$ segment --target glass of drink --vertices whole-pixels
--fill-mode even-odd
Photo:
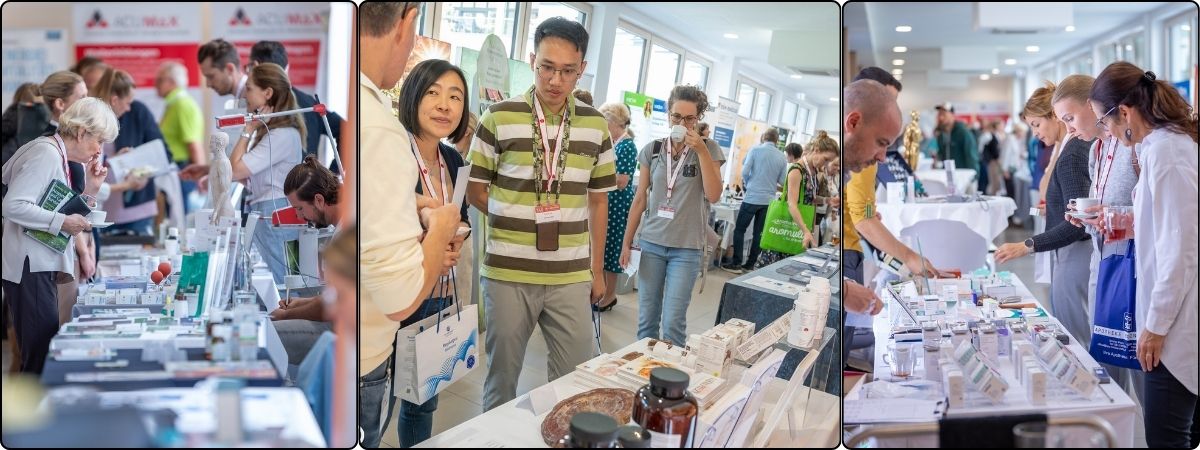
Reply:
[[[1104,208],[1105,225],[1108,229],[1108,236],[1110,240],[1123,240],[1132,237],[1133,227],[1133,219],[1132,208],[1129,206],[1108,206]]]

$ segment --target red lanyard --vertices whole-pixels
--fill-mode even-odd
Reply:
[[[410,142],[412,147],[412,151],[417,162],[425,188],[426,193],[436,200],[441,200],[444,205],[449,204],[450,200],[448,195],[444,195],[446,191],[446,165],[440,151],[437,151],[439,168],[439,178],[441,183],[442,195],[439,196],[438,192],[434,188],[429,172],[417,147],[415,138],[410,132]]]
[[[678,166],[672,169],[672,156],[673,150],[672,139],[666,138],[666,145],[668,153],[666,158],[667,182],[667,187],[666,198],[668,202],[673,196],[673,189],[686,162],[686,158],[691,148],[685,145],[680,157]]]
[[[1103,202],[1105,190],[1111,174],[1112,168],[1114,164],[1114,158],[1119,144],[1114,137],[1111,141],[1111,147],[1109,151],[1105,152],[1105,156],[1101,158],[1101,149],[1105,147],[1105,143],[1102,139],[1097,141],[1097,148],[1095,152],[1097,168],[1096,177],[1096,188],[1094,193],[1097,194],[1097,198]],[[1104,170],[1106,160],[1107,162],[1107,170]]]
[[[533,94],[533,99],[534,109],[537,115],[537,122],[541,135],[542,144],[544,152],[551,157],[543,163],[543,168],[546,178],[546,192],[549,193],[553,182],[558,175],[557,170],[558,163],[562,147],[562,142],[564,127],[567,121],[568,111],[569,108],[564,107],[564,111],[560,123],[557,134],[555,147],[551,148],[547,136],[547,130],[545,126],[545,115],[535,94]]]
[[[73,184],[70,175],[68,161],[65,149],[65,143],[58,133],[53,136],[58,144],[56,146],[59,151],[62,158],[64,175],[65,178],[69,187],[73,188]]]

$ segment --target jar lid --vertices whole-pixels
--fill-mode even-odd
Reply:
[[[615,419],[607,415],[594,412],[581,412],[571,417],[569,428],[570,435],[576,443],[585,442],[611,442],[617,433],[618,429],[618,424]]]
[[[654,387],[660,387],[671,391],[682,390],[686,390],[689,385],[689,376],[685,373],[677,369],[662,367],[651,369],[650,378],[650,385]]]
[[[628,425],[620,428],[618,436],[618,440],[622,448],[651,448],[651,437],[648,431],[637,425]]]

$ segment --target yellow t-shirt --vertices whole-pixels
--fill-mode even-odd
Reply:
[[[878,165],[873,164],[860,172],[852,174],[850,180],[845,184],[843,204],[844,211],[843,216],[843,249],[848,250],[863,251],[860,244],[861,239],[855,227],[856,223],[868,218],[868,209],[872,217],[876,210],[875,184],[877,175]]]

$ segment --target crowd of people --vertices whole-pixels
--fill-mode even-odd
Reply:
[[[363,213],[359,422],[364,432],[363,447],[377,447],[390,420],[394,397],[387,389],[398,356],[393,339],[397,330],[466,299],[460,289],[471,283],[458,268],[468,256],[470,223],[467,206],[450,202],[454,187],[466,182],[466,203],[487,219],[486,250],[477,255],[486,333],[482,341],[488,364],[482,401],[486,411],[515,398],[527,345],[535,327],[540,327],[547,346],[549,380],[563,376],[595,354],[592,315],[611,310],[616,303],[615,287],[619,275],[638,257],[638,335],[681,344],[686,342],[686,315],[696,280],[708,259],[710,206],[722,200],[721,166],[727,157],[700,125],[710,105],[706,92],[690,84],[673,87],[667,102],[669,124],[685,129],[677,139],[657,139],[639,149],[634,144],[628,107],[620,102],[593,106],[590,92],[575,88],[587,65],[588,32],[580,23],[559,17],[545,20],[536,28],[529,63],[535,72],[533,87],[489,107],[476,121],[471,113],[470,90],[461,70],[445,60],[427,60],[415,65],[402,81],[396,114],[383,90],[398,84],[413,48],[420,11],[412,3],[366,3],[361,6],[362,189]],[[828,178],[837,171],[837,143],[823,133],[806,149],[794,143],[786,157],[776,144],[778,134],[769,133],[743,174],[761,205],[783,195],[791,201],[822,205],[821,216],[836,216],[837,196]],[[404,448],[430,437],[437,397],[422,404],[400,403],[397,435]],[[737,265],[752,267],[760,260],[757,238],[748,261]],[[447,282],[457,284],[460,297],[445,296]],[[470,163],[469,179],[457,179],[458,167]],[[399,196],[395,185],[416,187]],[[818,243],[811,235],[804,241],[810,248]]]
[[[981,192],[1015,194],[1025,188],[1009,179],[1032,176],[1039,214],[1045,224],[1028,240],[1000,245],[994,255],[998,266],[1035,253],[1050,252],[1050,311],[1085,348],[1100,335],[1110,336],[1113,305],[1125,308],[1135,317],[1116,317],[1115,321],[1131,320],[1136,352],[1123,361],[1097,356],[1117,384],[1136,393],[1143,409],[1146,441],[1150,447],[1196,447],[1200,404],[1197,400],[1197,121],[1195,112],[1170,84],[1128,62],[1115,62],[1096,75],[1072,74],[1057,84],[1048,81],[1032,93],[1019,115],[1035,140],[1027,148],[1020,124],[1014,124],[1014,135],[1004,137],[998,124],[989,125],[980,146],[962,122],[953,119],[951,106],[938,106],[937,159],[956,161],[957,167],[979,168]],[[845,161],[852,174],[846,188],[846,338],[854,337],[855,319],[880,312],[879,298],[869,289],[861,288],[855,261],[854,230],[873,246],[898,257],[915,273],[933,276],[909,249],[896,247],[887,229],[871,229],[876,164],[888,164],[887,148],[899,133],[901,121],[896,100],[901,85],[881,70],[848,85],[845,90]],[[1136,262],[1131,274],[1104,268],[1128,257]],[[1075,208],[1075,199],[1096,199],[1099,205]]]
[[[158,67],[153,88],[165,104],[158,120],[147,105],[134,99],[136,85],[130,73],[94,57],[83,57],[72,69],[53,73],[40,84],[23,84],[3,116],[4,315],[14,356],[12,372],[42,373],[50,341],[62,323],[70,322],[80,285],[95,278],[100,246],[129,236],[137,243],[151,243],[165,221],[183,230],[182,217],[169,216],[167,205],[188,213],[200,208],[200,201],[188,201],[187,193],[196,188],[206,194],[211,164],[228,159],[231,180],[245,183],[247,192],[243,213],[254,211],[269,219],[273,211],[290,206],[315,227],[351,225],[340,220],[337,205],[341,180],[314,158],[323,134],[339,140],[341,117],[330,113],[330,133],[314,112],[253,121],[235,132],[228,148],[206,151],[205,133],[226,133],[210,125],[188,91],[188,69],[179,62],[167,62]],[[235,47],[221,38],[201,45],[196,57],[208,86],[218,95],[234,95],[237,109],[220,113],[262,113],[292,110],[316,103],[312,96],[294,89],[287,74],[287,53],[281,42],[262,41],[255,44],[244,70]],[[280,322],[279,333],[292,362],[298,365],[321,331],[329,330],[320,300],[283,301],[274,319],[305,319],[313,323]],[[108,160],[159,139],[163,145],[165,160],[177,165],[179,177],[133,171],[117,180],[108,169]],[[253,245],[280,285],[289,273],[283,253],[286,240],[295,240],[298,231],[263,225],[254,227]],[[49,185],[57,180],[72,189],[92,211],[104,211],[109,226],[101,230],[87,216],[46,211],[37,203]],[[32,231],[67,235],[66,249],[59,251],[33,239]],[[208,206],[231,200],[227,197],[207,200]]]

